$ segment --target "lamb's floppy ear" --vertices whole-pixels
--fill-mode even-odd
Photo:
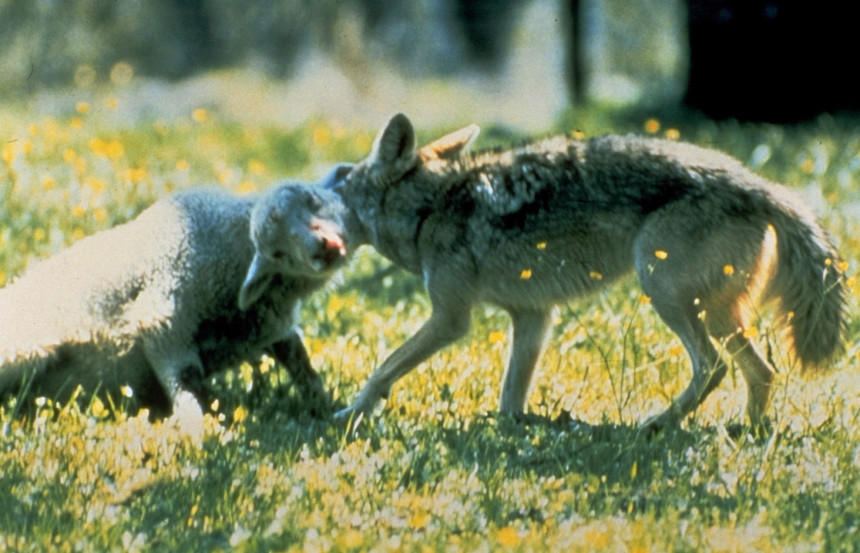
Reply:
[[[392,117],[386,126],[376,137],[369,159],[374,163],[390,165],[410,164],[415,158],[415,132],[409,119],[401,112]]]
[[[451,159],[460,156],[474,141],[480,133],[480,127],[475,124],[471,124],[463,128],[448,134],[420,148],[419,154],[424,160],[443,159]]]
[[[239,293],[238,302],[239,308],[244,311],[257,302],[268,288],[276,272],[270,263],[258,253],[255,254]]]

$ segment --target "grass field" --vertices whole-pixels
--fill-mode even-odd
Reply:
[[[680,430],[648,439],[636,432],[636,422],[661,410],[689,381],[689,362],[678,340],[663,326],[631,278],[595,296],[562,307],[529,404],[537,420],[526,424],[494,415],[509,338],[504,312],[488,306],[475,310],[471,335],[424,364],[396,385],[382,413],[353,433],[305,414],[309,406],[292,393],[285,371],[270,364],[239,367],[211,382],[219,398],[202,439],[182,438],[168,425],[126,415],[119,404],[56,405],[48,398],[37,398],[33,416],[17,416],[14,400],[0,411],[0,551],[746,551],[847,551],[860,549],[860,320],[857,315],[860,220],[860,120],[828,116],[796,127],[711,122],[693,116],[613,118],[600,112],[569,112],[552,131],[636,132],[686,140],[727,151],[768,177],[795,186],[822,215],[849,266],[850,318],[846,354],[822,375],[802,375],[782,364],[771,413],[775,434],[758,440],[734,430],[742,420],[746,388],[734,371]],[[320,119],[289,129],[228,120],[206,105],[179,116],[120,118],[123,105],[108,94],[82,95],[48,114],[12,107],[0,115],[0,283],[6,283],[30,263],[96,231],[129,219],[155,199],[191,185],[214,183],[245,194],[263,189],[283,176],[316,177],[330,161],[358,159],[368,152],[375,129],[342,128]],[[387,264],[367,248],[360,251],[341,280],[304,306],[306,343],[336,402],[348,403],[377,364],[417,328],[430,312],[420,281],[400,271],[382,273]],[[784,357],[777,331],[764,320],[756,336],[778,361]],[[506,131],[490,127],[477,147],[508,142]],[[432,139],[435,129],[420,129],[421,138]]]

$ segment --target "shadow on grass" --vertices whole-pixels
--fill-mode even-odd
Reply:
[[[488,516],[500,524],[519,519],[532,519],[540,522],[547,512],[519,504],[508,497],[520,482],[557,482],[544,487],[550,491],[557,485],[565,489],[572,499],[565,508],[571,513],[616,514],[636,512],[667,513],[694,507],[708,516],[722,518],[737,510],[739,503],[748,499],[724,492],[710,475],[716,471],[712,457],[714,433],[701,433],[675,429],[651,435],[637,427],[617,424],[591,424],[570,420],[561,421],[533,418],[519,420],[509,417],[484,416],[457,428],[415,427],[404,439],[412,447],[408,465],[401,467],[400,485],[413,489],[431,488],[453,469],[472,474],[482,482],[483,506]],[[704,455],[708,466],[702,466],[698,453],[699,449],[709,451]],[[444,444],[442,456],[436,443]],[[696,473],[709,475],[703,478],[694,477]]]

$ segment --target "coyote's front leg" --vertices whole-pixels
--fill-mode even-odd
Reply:
[[[518,310],[508,309],[512,319],[513,333],[513,342],[509,362],[503,380],[500,402],[500,413],[510,415],[518,415],[524,412],[530,385],[536,364],[542,352],[547,332],[550,326],[553,309],[549,309]]]
[[[387,358],[373,373],[353,404],[335,414],[335,419],[343,421],[355,420],[361,415],[369,415],[379,401],[387,396],[391,387],[396,381],[434,353],[455,341],[467,333],[470,321],[470,306],[464,302],[450,301],[434,301],[432,315],[416,334],[410,338]]]

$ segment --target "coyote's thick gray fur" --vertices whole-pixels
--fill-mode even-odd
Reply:
[[[514,343],[501,391],[500,412],[521,414],[556,304],[598,289],[634,270],[654,309],[682,341],[692,360],[693,380],[665,412],[647,421],[652,429],[677,423],[702,402],[727,373],[726,356],[740,366],[748,386],[747,412],[754,426],[764,422],[775,370],[749,339],[757,304],[778,299],[778,319],[787,326],[786,351],[804,367],[819,366],[839,351],[844,333],[845,294],[838,253],[815,217],[784,188],[745,169],[738,161],[722,153],[684,143],[632,136],[606,136],[585,140],[562,136],[536,141],[511,149],[460,155],[479,130],[474,124],[416,150],[413,126],[405,115],[397,114],[379,134],[369,157],[345,172],[337,187],[360,223],[362,238],[387,258],[424,278],[434,311],[422,328],[378,367],[353,404],[337,414],[345,419],[369,412],[397,380],[423,360],[468,332],[471,307],[480,300],[499,305],[511,313]]]

